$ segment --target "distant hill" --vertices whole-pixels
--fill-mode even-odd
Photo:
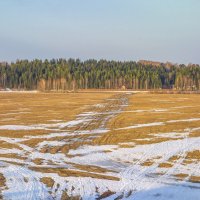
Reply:
[[[164,66],[168,68],[170,68],[172,66],[177,66],[179,65],[174,63],[168,62],[165,63],[156,61],[143,60],[139,60],[138,63],[145,65],[150,65],[159,67],[160,66]]]
[[[154,61],[144,60],[139,60],[138,63],[145,65],[159,66],[162,66],[160,65],[165,64],[163,63]]]

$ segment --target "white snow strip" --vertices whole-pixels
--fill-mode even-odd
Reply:
[[[97,104],[95,105],[94,106],[94,107],[99,108],[104,108],[106,106],[102,104]]]
[[[25,126],[27,125],[2,125],[0,126],[0,130],[50,130],[50,128],[57,128],[61,129],[67,127],[73,127],[77,125],[91,121],[93,119],[78,119],[76,120],[75,120],[67,122],[52,124],[40,124]]]
[[[122,128],[114,129],[117,130],[123,130],[132,129],[145,127],[160,126],[166,124],[163,122],[156,122],[152,123],[142,124],[137,124],[133,126],[130,126]]]
[[[191,118],[187,119],[173,120],[167,121],[167,123],[171,123],[182,122],[189,122],[196,121],[200,121],[200,118]]]
[[[42,127],[32,126],[18,125],[2,125],[1,127],[0,125],[0,130],[33,130],[44,129]]]
[[[62,141],[42,141],[44,142],[40,142],[38,145],[38,150],[39,150],[45,146],[54,147],[58,146],[62,146],[66,144],[66,142]]]
[[[17,154],[21,155],[25,152],[24,151],[19,149],[13,148],[14,149],[1,148],[0,150],[0,154]]]
[[[163,138],[174,138],[172,139],[180,138],[184,138],[187,134],[187,136],[191,133],[189,132],[170,132],[166,133],[162,133],[150,134],[156,137]]]

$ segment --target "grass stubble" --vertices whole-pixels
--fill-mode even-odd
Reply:
[[[80,126],[71,127],[69,131],[93,130],[99,127],[103,123],[109,131],[93,139],[87,140],[93,134],[74,136],[65,136],[46,139],[48,141],[54,140],[61,141],[75,141],[62,146],[46,146],[40,150],[43,153],[48,153],[52,154],[63,153],[69,158],[68,152],[72,149],[76,149],[84,145],[119,145],[119,148],[132,148],[137,145],[155,144],[173,139],[170,137],[157,137],[160,133],[165,134],[173,132],[182,133],[189,129],[199,128],[200,121],[178,121],[179,120],[196,118],[200,118],[200,96],[195,94],[135,94],[127,96],[126,94],[100,93],[72,93],[68,94],[50,93],[25,93],[21,94],[17,93],[2,93],[0,100],[0,126],[15,124],[16,125],[24,125],[51,124],[54,120],[65,121],[69,121],[75,119],[78,114],[85,112],[91,112],[104,113],[112,111],[113,107],[120,106],[119,98],[126,97],[129,101],[129,105],[123,108],[123,112],[113,116],[107,122],[104,114],[97,115],[91,122]],[[100,179],[105,179],[118,181],[119,177],[110,176],[106,175],[107,169],[98,166],[82,165],[70,163],[75,169],[57,168],[45,168],[40,166],[44,161],[38,158],[33,161],[38,167],[30,167],[31,170],[47,173],[55,173],[62,177],[70,176],[75,177],[88,177]],[[0,130],[0,137],[21,138],[28,136],[40,136],[53,133],[53,130]],[[192,152],[187,152],[183,160],[183,164],[195,162],[200,162],[200,151],[194,151]],[[173,176],[179,180],[185,180],[188,176],[188,181],[200,183],[200,176],[189,176],[189,174],[184,174],[178,173]],[[166,162],[158,164],[159,168],[170,168],[181,158],[177,155],[172,157]],[[35,149],[38,144],[44,140],[44,138],[32,138],[21,143]],[[0,140],[0,149],[13,149],[11,148],[22,149],[16,144],[7,142]],[[136,125],[155,123],[164,121],[164,125],[133,128],[124,128]],[[49,187],[52,188],[54,184],[52,177],[44,177],[40,180]],[[0,158],[16,158],[26,160],[18,155],[10,154],[0,154]],[[140,165],[149,167],[155,164],[156,160],[146,160]],[[188,137],[200,137],[200,130],[198,129],[190,133]],[[5,187],[5,177],[0,173],[0,188]],[[67,193],[63,192],[62,199],[79,199],[79,197],[69,197]],[[107,194],[102,194],[102,198],[112,195],[112,191],[107,191]],[[103,107],[92,107],[96,104],[103,104]],[[178,120],[176,122],[170,123],[171,120]],[[106,101],[106,99],[115,99],[112,101]],[[64,129],[59,132],[67,131]]]

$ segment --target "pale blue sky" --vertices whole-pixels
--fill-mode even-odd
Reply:
[[[132,60],[144,59],[162,61],[169,61],[181,63],[200,63],[200,0],[0,0],[0,60],[15,61],[16,59],[53,58],[70,58],[70,57],[83,59],[93,58],[97,59]]]

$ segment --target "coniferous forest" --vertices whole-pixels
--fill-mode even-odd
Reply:
[[[0,63],[0,88],[7,88],[19,90],[65,90],[88,89],[132,89],[136,90],[141,89],[147,90],[148,89],[164,89],[187,90],[199,90],[200,86],[200,65],[180,65],[167,63],[141,62],[127,62],[99,60],[101,61],[93,60],[81,61],[78,59],[71,59],[67,60],[63,59],[41,60],[35,60],[31,61],[25,60],[19,60],[14,63],[9,64],[7,63]]]

